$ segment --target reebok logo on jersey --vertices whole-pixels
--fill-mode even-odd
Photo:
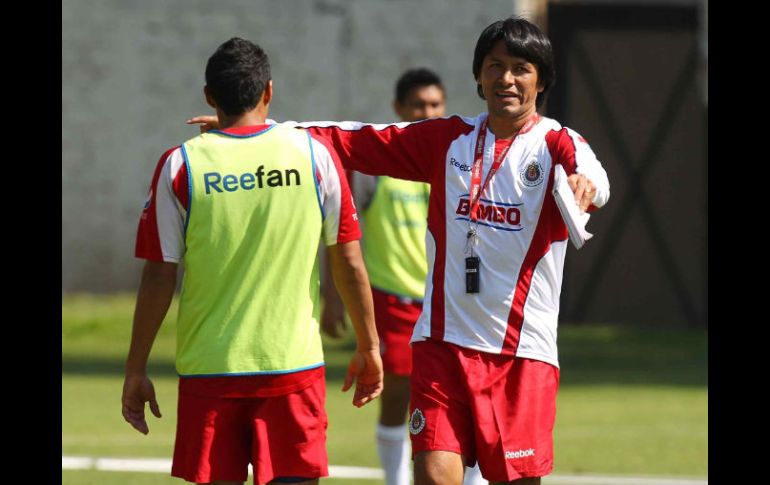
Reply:
[[[451,165],[457,168],[462,171],[468,172],[472,171],[470,166],[463,163],[459,163],[453,156],[451,159],[450,157],[450,165]]]
[[[534,448],[530,448],[525,450],[511,451],[505,451],[505,459],[515,459],[527,457],[534,456],[535,452]]]
[[[263,165],[260,165],[255,173],[246,172],[239,176],[232,174],[227,174],[223,175],[218,172],[203,173],[205,190],[205,194],[209,195],[214,191],[221,193],[224,191],[229,192],[234,192],[240,189],[247,190],[253,190],[255,187],[261,189],[266,185],[269,187],[277,187],[297,185],[301,184],[299,171],[295,169],[287,169],[282,172],[279,170],[271,170],[266,173]]]
[[[521,213],[519,207],[523,204],[512,204],[492,201],[485,199],[480,199],[478,210],[478,224],[507,231],[519,231],[523,229],[520,223],[520,219]],[[454,220],[469,220],[470,210],[470,203],[469,194],[460,195],[460,197],[456,211],[457,216]]]

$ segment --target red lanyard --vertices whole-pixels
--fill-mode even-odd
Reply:
[[[513,141],[507,144],[493,163],[482,186],[481,185],[481,177],[483,166],[483,153],[487,130],[488,121],[488,117],[482,122],[474,153],[474,161],[471,174],[471,182],[470,195],[471,205],[469,214],[471,221],[476,222],[477,220],[478,203],[481,195],[486,188],[491,179],[502,164]]]
[[[488,121],[488,117],[484,119],[481,126],[474,152],[474,162],[471,174],[471,181],[470,196],[471,204],[469,217],[471,221],[476,222],[478,218],[478,210],[479,200],[484,191],[492,178],[501,166],[513,142],[518,134],[528,132],[539,119],[539,115],[535,113],[503,149],[493,163],[482,186],[481,185],[481,177],[483,166],[483,152],[487,129]]]

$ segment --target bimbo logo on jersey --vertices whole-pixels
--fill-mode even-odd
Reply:
[[[478,224],[506,231],[519,231],[523,229],[520,223],[521,216],[521,212],[519,208],[522,204],[513,204],[493,201],[479,198],[478,217]],[[464,194],[460,196],[456,212],[458,216],[454,220],[469,220],[471,204],[469,194]]]
[[[223,175],[218,172],[208,172],[203,174],[205,190],[205,194],[209,196],[213,191],[221,193],[224,191],[229,192],[233,192],[240,189],[247,190],[253,190],[255,187],[261,189],[266,185],[268,187],[281,187],[301,184],[299,171],[295,169],[287,169],[283,171],[273,169],[265,173],[265,167],[261,164],[254,173],[247,172],[238,176],[231,174],[227,174]]]

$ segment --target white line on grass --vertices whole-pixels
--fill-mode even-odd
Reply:
[[[550,475],[542,479],[543,485],[708,485],[707,479],[689,479],[677,478],[655,477],[631,477],[609,476],[573,475]]]
[[[90,457],[62,456],[62,470],[74,470],[93,469],[103,471],[170,473],[172,460],[159,458],[112,458]],[[707,479],[695,479],[652,477],[630,477],[575,475],[551,475],[543,479],[544,485],[708,485]],[[339,466],[329,465],[329,477],[343,479],[384,479],[384,473],[382,469],[365,467]],[[248,473],[252,473],[250,465]]]
[[[101,471],[115,471],[161,473],[170,473],[172,460],[159,458],[114,458],[84,457],[62,456],[62,470],[74,470],[93,469]],[[329,476],[333,478],[356,479],[385,479],[383,470],[376,468],[345,466],[337,466],[329,465]],[[252,474],[252,468],[249,464],[249,473]]]

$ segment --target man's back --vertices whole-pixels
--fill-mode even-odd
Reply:
[[[180,375],[222,374],[296,370],[320,365],[323,361],[318,330],[318,269],[315,256],[323,224],[310,136],[303,132],[275,125],[250,135],[236,135],[220,131],[203,134],[186,142],[182,147],[188,172],[190,203],[185,234],[185,277],[179,312],[177,368]]]
[[[316,256],[320,240],[330,247],[334,274],[347,305],[352,305],[357,347],[345,378],[343,392],[356,383],[353,405],[361,407],[382,392],[382,369],[367,278],[358,243],[360,232],[353,203],[338,158],[306,132],[265,124],[273,94],[268,56],[258,45],[244,39],[233,38],[222,44],[206,63],[205,98],[216,112],[222,130],[200,135],[165,153],[158,163],[140,221],[135,255],[146,260],[138,293],[122,398],[122,415],[138,432],[150,432],[143,414],[146,401],[157,418],[161,413],[147,369],[150,350],[173,297],[179,262],[186,265],[178,322],[177,368],[179,375],[178,421],[171,475],[196,483],[245,481],[251,462],[255,483],[284,482],[312,485],[328,473],[323,355],[318,328],[319,277]]]

